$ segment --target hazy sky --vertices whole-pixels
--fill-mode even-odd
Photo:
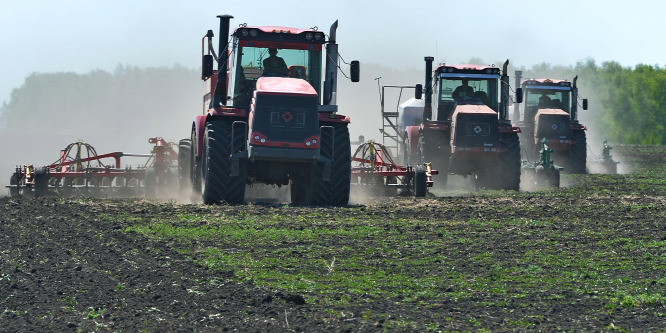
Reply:
[[[490,62],[509,58],[515,66],[528,66],[544,62],[563,65],[572,65],[581,60],[592,58],[599,64],[605,61],[616,61],[625,66],[633,66],[639,63],[665,65],[666,61],[666,42],[660,39],[666,30],[663,25],[666,2],[654,0],[617,1],[613,0],[452,1],[446,0],[418,1],[364,1],[338,0],[334,1],[260,0],[189,1],[65,0],[0,0],[0,102],[9,101],[11,90],[22,85],[25,77],[33,73],[68,71],[86,73],[94,69],[112,71],[118,64],[140,66],[170,66],[178,64],[191,68],[198,68],[200,61],[201,38],[208,28],[218,32],[218,14],[231,14],[233,27],[239,24],[308,27],[317,26],[326,33],[335,19],[339,19],[338,38],[341,54],[347,61],[357,59],[364,63],[377,63],[389,66],[422,68],[423,55],[433,55],[438,62],[465,62],[474,56]]]

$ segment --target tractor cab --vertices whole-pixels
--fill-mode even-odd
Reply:
[[[307,29],[301,29],[282,27],[253,27],[245,26],[236,29],[232,36],[233,40],[230,60],[233,70],[230,74],[230,83],[229,95],[232,99],[232,106],[244,108],[249,106],[259,79],[263,77],[272,77],[295,78],[305,80],[321,97],[322,67],[322,51],[325,37],[323,32]]]
[[[472,105],[485,106],[496,112],[499,106],[498,99],[498,94],[499,68],[489,66],[467,65],[444,65],[438,67],[435,72],[435,82],[438,98],[434,101],[436,113],[434,119],[441,121],[450,120],[451,116],[458,105]]]
[[[498,152],[498,128],[499,94],[498,83],[500,79],[500,71],[497,67],[463,64],[465,65],[441,65],[435,71],[435,84],[437,97],[434,101],[434,115],[433,120],[451,122],[451,146],[453,154],[460,149],[466,150],[471,149],[490,149]]]

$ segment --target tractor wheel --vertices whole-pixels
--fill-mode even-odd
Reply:
[[[604,162],[605,169],[607,174],[617,174],[617,163],[615,163],[615,162],[611,160],[609,161]]]
[[[10,178],[10,185],[13,187],[10,187],[9,191],[9,195],[10,197],[19,195],[18,180],[18,176],[17,178],[16,174],[12,174],[12,175]]]
[[[202,176],[203,172],[202,167],[202,162],[200,157],[197,157],[198,151],[198,142],[195,129],[193,128],[191,133],[190,146],[191,150],[190,169],[190,179],[191,187],[192,191],[191,196],[193,202],[197,201],[196,197],[200,197],[202,192]]]
[[[424,132],[420,133],[418,141],[418,162],[420,163],[431,162],[432,168],[438,170],[438,174],[433,176],[433,181],[436,186],[440,188],[445,188],[447,184],[447,177],[450,159],[450,152],[448,151],[449,139],[445,133],[435,131],[431,132]]]
[[[207,123],[204,136],[204,150],[202,156],[202,197],[205,204],[218,204],[224,202],[231,204],[236,204],[243,203],[245,194],[245,171],[243,162],[241,164],[238,176],[231,176],[231,145],[232,135],[231,126],[232,122],[227,120],[215,120]]]
[[[499,165],[495,168],[495,184],[497,189],[513,190],[518,191],[520,183],[521,165],[520,145],[519,138],[517,133],[502,133],[500,140],[500,149],[507,150],[500,154],[499,161]]]
[[[303,205],[307,204],[307,199],[309,184],[309,177],[296,177],[291,179],[290,186],[290,191],[291,201],[292,205],[297,206]]]
[[[145,198],[153,199],[156,197],[157,187],[157,176],[155,168],[147,168],[145,171],[144,185],[145,189]]]
[[[39,168],[35,170],[34,181],[34,196],[37,197],[46,196],[48,193],[48,186],[49,176],[46,168]]]
[[[568,156],[568,168],[564,168],[566,172],[576,174],[582,174],[586,173],[586,164],[587,150],[586,136],[585,132],[581,130],[573,131],[572,138],[575,143],[570,148]]]
[[[425,169],[423,166],[419,166],[415,168],[414,183],[414,193],[415,197],[425,197],[426,193],[427,184],[426,173]]]
[[[191,139],[183,139],[179,141],[178,158],[178,174],[179,190],[180,194],[187,197],[186,193],[190,192],[192,187],[191,180],[192,144]]]
[[[549,183],[550,187],[557,188],[561,187],[560,186],[560,171],[556,168],[552,167],[550,171],[549,176]]]
[[[481,169],[476,171],[474,175],[473,174],[474,180],[475,190],[490,189],[495,189],[494,183],[496,184],[493,170],[487,168],[485,169]]]
[[[326,206],[330,205],[335,206],[346,206],[349,201],[351,176],[351,146],[347,124],[333,124],[334,131],[333,146],[333,159],[331,163],[331,172],[329,181],[322,180],[323,172],[323,168],[319,163],[314,166],[311,175],[308,199],[307,204],[311,205]],[[320,140],[321,145],[327,144],[326,140]],[[320,149],[325,150],[325,146]]]

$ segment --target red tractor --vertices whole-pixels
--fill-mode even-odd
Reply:
[[[206,89],[203,101],[203,113],[196,116],[192,124],[190,138],[181,140],[179,146],[180,180],[184,187],[191,187],[194,195],[200,195],[205,204],[236,204],[244,202],[245,186],[256,183],[278,186],[290,185],[291,200],[294,205],[346,205],[349,199],[351,170],[351,149],[348,129],[349,117],[337,113],[336,101],[339,58],[336,40],[337,20],[331,27],[328,38],[322,31],[286,27],[241,25],[232,34],[228,45],[230,15],[220,15],[219,54],[215,53],[212,43],[213,33],[210,29],[202,40],[202,76]],[[352,61],[350,69],[351,80],[357,83],[359,76],[359,61]],[[209,45],[205,53],[206,38]],[[214,71],[214,60],[218,65]]]
[[[570,82],[565,80],[551,79],[528,79],[521,81],[522,71],[516,71],[516,84],[521,84],[524,103],[515,105],[513,118],[519,125],[522,130],[521,138],[528,160],[538,160],[543,138],[547,140],[549,148],[553,150],[552,157],[555,163],[564,167],[564,172],[582,174],[586,172],[587,152],[586,127],[579,123],[577,116],[578,100],[577,76]],[[583,110],[587,110],[588,104],[587,99],[582,99]]]
[[[438,184],[446,184],[448,174],[454,174],[475,177],[477,188],[519,190],[521,166],[519,137],[520,128],[513,126],[507,118],[507,106],[509,99],[509,85],[507,73],[508,59],[500,74],[500,69],[493,66],[467,65],[440,65],[433,72],[432,67],[433,57],[425,57],[426,67],[425,98],[422,117],[417,121],[418,125],[405,127],[405,132],[399,134],[403,139],[402,149],[411,164],[429,162],[440,172],[434,181]],[[420,100],[422,88],[417,86],[416,98]]]

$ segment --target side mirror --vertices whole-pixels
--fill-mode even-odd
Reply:
[[[204,55],[202,61],[202,79],[204,79],[212,76],[214,71],[214,59],[212,55]]]
[[[583,110],[587,110],[588,108],[588,99],[583,99]]]
[[[416,84],[415,89],[415,98],[417,99],[421,99],[423,94],[423,86],[420,84]]]
[[[522,88],[517,88],[515,94],[515,103],[522,103],[523,99],[523,92]]]
[[[359,82],[360,76],[360,65],[359,61],[355,60],[353,61],[351,61],[350,68],[351,81],[354,82]]]

